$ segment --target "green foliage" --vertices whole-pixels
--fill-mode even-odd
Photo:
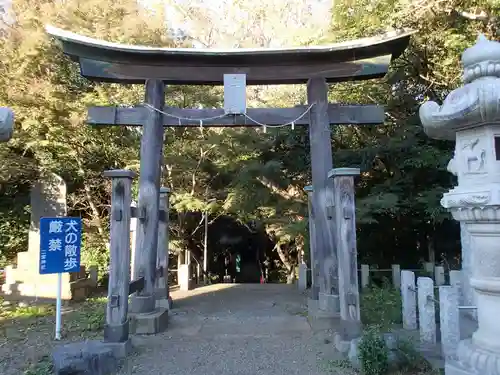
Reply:
[[[99,271],[104,271],[109,261],[109,250],[102,240],[94,234],[83,233],[82,244],[82,250],[81,259],[82,263],[87,266],[98,266]]]
[[[0,268],[3,268],[14,257],[17,252],[27,250],[28,242],[29,214],[29,202],[26,194],[19,196],[16,200],[14,191],[7,192],[3,192],[0,185],[0,207],[9,208],[1,210],[0,221]],[[10,186],[19,192],[23,191],[17,186]]]
[[[389,330],[402,322],[402,315],[401,317],[402,305],[401,294],[399,290],[392,288],[387,282],[383,287],[372,286],[365,290],[361,294],[360,309],[362,322],[369,326],[376,326],[382,330]]]
[[[24,307],[16,306],[12,308],[4,307],[0,310],[0,322],[4,320],[13,320],[21,318],[37,318],[47,316],[54,314],[55,309],[51,306],[45,305],[35,305],[33,306],[28,306]],[[0,299],[0,303],[2,303],[4,299]]]
[[[91,298],[84,302],[73,315],[71,320],[66,325],[65,329],[70,333],[75,333],[82,334],[86,332],[98,332],[103,329],[105,322],[105,310],[106,298]]]
[[[363,334],[360,340],[358,348],[361,371],[365,375],[385,375],[389,369],[389,350],[383,338],[378,330],[372,329],[368,329]]]
[[[50,360],[49,356],[44,356],[36,363],[30,366],[27,370],[23,372],[23,375],[49,375],[53,374],[53,366]]]
[[[400,366],[409,372],[418,373],[429,373],[433,370],[430,365],[422,356],[416,349],[415,343],[411,340],[407,339],[398,339],[396,350],[398,359]]]

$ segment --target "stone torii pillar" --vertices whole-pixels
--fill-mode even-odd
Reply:
[[[440,204],[450,211],[454,219],[465,224],[470,235],[470,250],[473,254],[469,282],[475,293],[477,306],[478,328],[471,338],[460,341],[455,356],[446,359],[445,375],[500,375],[500,325],[498,319],[500,306],[500,199],[500,43],[489,41],[481,35],[474,46],[465,50],[462,56],[464,86],[460,87],[449,94],[441,106],[434,102],[424,103],[420,109],[420,117],[426,133],[432,138],[456,140],[455,153],[448,165],[448,171],[458,176],[458,186],[445,193]]]
[[[163,124],[163,115],[152,109],[148,109],[141,140],[140,159],[139,191],[137,209],[137,222],[135,252],[132,273],[134,280],[144,276],[144,289],[132,295],[130,309],[134,319],[133,327],[136,333],[153,334],[165,330],[169,311],[163,307],[156,307],[155,283],[157,275],[157,253],[160,212],[160,181],[163,141],[164,137]],[[165,101],[165,84],[160,80],[146,80],[145,91],[145,102],[155,108],[163,108]]]
[[[338,315],[339,309],[338,282],[338,271],[337,250],[335,244],[335,228],[331,224],[332,217],[327,211],[327,207],[333,206],[333,190],[328,175],[333,163],[332,156],[331,134],[328,110],[328,87],[325,78],[313,78],[307,82],[307,95],[308,103],[315,103],[310,112],[310,121],[309,130],[312,176],[312,207],[315,222],[314,241],[316,250],[314,255],[320,266],[317,274],[319,308],[325,317],[334,317]]]

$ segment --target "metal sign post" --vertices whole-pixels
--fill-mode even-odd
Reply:
[[[81,254],[81,243],[82,223],[81,218],[73,217],[67,217],[49,218],[45,217],[40,219],[40,259],[39,274],[57,274],[56,320],[55,339],[60,341],[61,337],[62,274],[68,272],[79,272],[80,268]]]

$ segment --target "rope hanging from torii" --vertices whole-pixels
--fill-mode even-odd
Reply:
[[[295,123],[307,115],[312,108],[316,104],[313,103],[307,107],[305,111],[293,120],[282,124],[276,125],[270,125],[260,122],[249,116],[246,112],[242,114],[246,119],[255,124],[263,127],[265,132],[266,127],[275,128],[280,128],[284,127],[291,126],[292,130],[295,128]],[[205,118],[196,118],[180,117],[170,113],[168,113],[152,106],[146,103],[143,105],[157,112],[169,117],[176,118],[179,122],[179,126],[182,126],[181,120],[188,121],[199,121],[201,129],[203,126],[203,122],[208,121],[219,119],[233,115],[225,113],[224,114],[216,116]]]

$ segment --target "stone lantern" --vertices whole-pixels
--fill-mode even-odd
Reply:
[[[426,102],[421,106],[419,114],[426,133],[432,138],[452,140],[456,142],[454,156],[448,164],[448,171],[458,176],[458,186],[445,193],[440,204],[450,211],[454,219],[464,225],[470,234],[470,249],[472,253],[472,260],[469,283],[474,292],[477,308],[478,329],[471,338],[460,341],[455,357],[446,359],[445,375],[500,375],[500,174],[500,43],[487,40],[482,34],[474,46],[464,51],[462,57],[464,86],[457,88],[448,95],[441,106],[434,102]]]

